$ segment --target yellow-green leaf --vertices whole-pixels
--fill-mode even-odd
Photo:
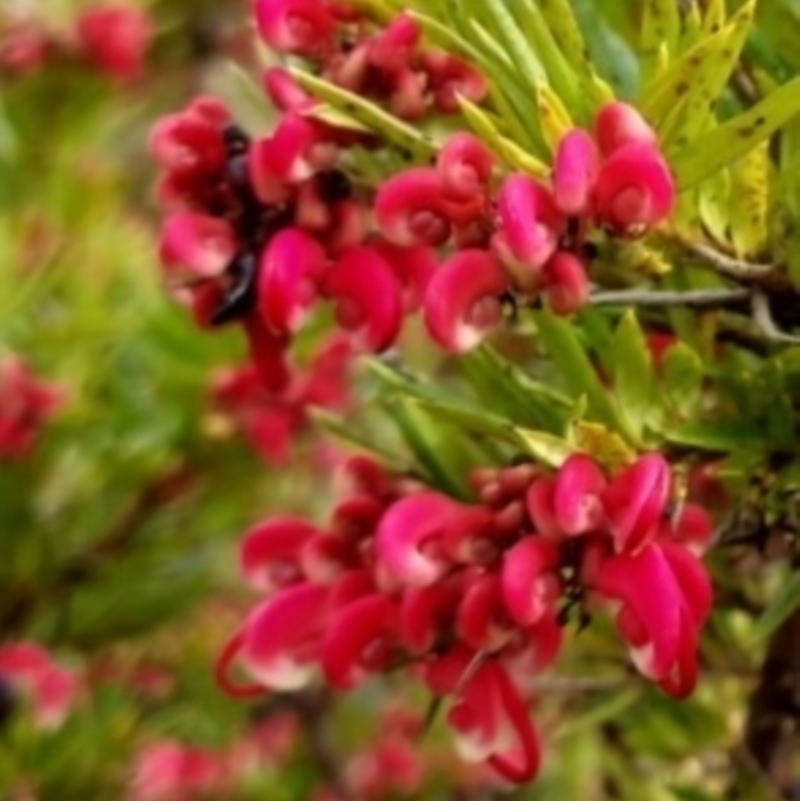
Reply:
[[[751,108],[682,147],[677,147],[667,155],[681,191],[689,189],[735,161],[769,137],[800,112],[800,76],[783,85]]]
[[[553,468],[559,468],[565,460],[577,450],[566,440],[548,433],[521,428],[513,429],[519,441],[528,453],[536,459]]]
[[[680,20],[678,3],[671,0],[645,0],[643,10],[640,43],[640,49],[642,76],[643,83],[649,76],[655,75],[663,60],[662,51],[668,57],[676,57],[680,30]]]
[[[744,257],[755,257],[762,253],[767,245],[768,231],[767,218],[769,189],[768,185],[769,157],[767,142],[762,142],[734,164],[731,170],[730,217],[730,227],[732,243],[737,255]]]
[[[543,137],[551,152],[555,152],[561,139],[573,126],[570,116],[558,97],[547,84],[536,84],[535,89],[535,95],[540,125]]]

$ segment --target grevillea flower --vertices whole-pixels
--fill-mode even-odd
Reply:
[[[138,76],[142,70],[145,56],[155,33],[152,20],[143,8],[126,2],[108,2],[88,6],[79,13],[76,26],[80,50],[90,62],[114,78],[121,80],[129,80]]]
[[[497,199],[500,227],[492,242],[495,251],[513,272],[515,278],[523,288],[528,288],[537,283],[541,268],[555,252],[559,238],[564,231],[565,219],[556,207],[550,191],[527,175],[514,174],[505,179],[499,191]]]
[[[244,321],[244,329],[249,343],[252,360],[266,388],[273,392],[281,392],[289,385],[291,378],[291,372],[286,358],[287,338],[271,332],[257,315],[249,315]]]
[[[0,459],[16,459],[25,456],[34,446],[42,426],[55,412],[63,402],[65,395],[64,391],[54,383],[42,381],[34,377],[29,368],[20,358],[11,358],[0,363]]]
[[[412,53],[416,47],[421,36],[421,29],[418,23],[407,14],[400,14],[393,19],[387,27],[371,38],[368,44],[367,57],[371,64],[389,72],[396,73],[407,67]]]
[[[603,156],[607,158],[622,146],[630,144],[638,144],[657,148],[657,134],[634,107],[621,101],[614,101],[603,106],[596,115],[594,133],[596,142]]]
[[[594,188],[593,202],[597,223],[620,235],[627,236],[638,235],[667,217],[673,208],[675,197],[674,180],[666,162],[657,149],[649,145],[632,143],[619,146],[600,168]]]
[[[316,284],[322,276],[325,265],[325,254],[322,245],[297,228],[287,228],[275,235],[267,245],[262,255],[258,275],[258,310],[264,323],[277,334],[289,334],[299,329],[316,295]]]
[[[399,621],[399,609],[391,599],[382,593],[374,593],[356,599],[345,605],[334,614],[326,632],[321,651],[321,661],[327,680],[336,688],[347,688],[353,686],[365,672],[387,668],[393,654],[393,644],[397,636]]]
[[[635,555],[625,554],[609,558],[601,566],[598,572],[596,589],[602,596],[623,602],[616,618],[618,629],[629,645],[634,663],[644,675],[660,682],[665,690],[676,697],[682,697],[691,692],[696,681],[696,647],[698,632],[707,617],[712,598],[709,579],[700,562],[687,551],[673,544],[661,542],[648,544]]]
[[[314,55],[323,52],[331,45],[335,30],[335,22],[324,0],[254,0],[255,13],[258,30],[265,43],[277,51],[305,55]]]
[[[482,141],[468,133],[456,133],[448,138],[437,157],[436,168],[440,178],[441,190],[448,199],[458,202],[468,201],[485,192],[488,186],[494,164],[494,156]]]
[[[539,537],[528,536],[520,540],[504,554],[501,581],[502,596],[508,613],[516,623],[522,626],[531,626],[543,619],[552,609],[554,603],[560,593],[560,582],[555,573],[559,558],[556,547],[550,542]]]
[[[556,205],[563,214],[573,216],[582,214],[588,211],[590,206],[592,188],[598,167],[598,156],[595,144],[590,135],[584,129],[576,128],[567,132],[559,142],[555,155],[552,178],[553,188],[553,197]]]
[[[175,801],[189,794],[206,794],[220,790],[225,780],[226,768],[224,755],[203,749],[189,747],[179,742],[170,740],[150,743],[142,749],[136,757],[130,782],[129,795],[130,801]]]
[[[325,276],[323,288],[326,295],[337,302],[337,318],[342,327],[354,333],[367,350],[379,352],[392,345],[399,334],[403,319],[402,287],[390,265],[372,248],[361,246],[345,252],[329,270]]]
[[[475,68],[453,55],[442,51],[427,51],[420,54],[420,62],[427,76],[429,87],[433,93],[436,106],[441,112],[449,114],[457,113],[461,110],[457,99],[460,96],[474,103],[480,103],[487,95],[489,86],[485,77]]]
[[[305,543],[317,532],[315,528],[302,519],[290,517],[274,517],[255,526],[245,534],[241,544],[240,559],[243,574],[251,586],[263,592],[268,593],[297,580],[300,576],[299,565],[300,553]]]
[[[29,699],[36,724],[43,728],[55,728],[61,725],[74,703],[78,688],[77,679],[73,673],[54,662],[46,651],[36,643],[28,642],[19,642],[0,647],[0,679],[10,682],[12,686]]]
[[[415,312],[421,307],[428,286],[438,267],[438,260],[435,252],[432,248],[424,247],[413,247],[407,248],[394,245],[384,240],[370,244],[386,261],[394,272],[402,286],[403,294],[403,308],[406,315]]]
[[[583,262],[571,252],[559,250],[545,265],[542,271],[542,281],[547,305],[555,314],[567,315],[578,311],[586,305],[589,300],[590,290],[589,280]]]
[[[488,252],[476,249],[467,249],[459,252],[442,264],[429,283],[425,296],[424,313],[426,326],[434,341],[446,350],[453,352],[464,352],[478,345],[501,318],[502,310],[500,297],[508,287],[508,277],[496,259]]]
[[[604,492],[602,498],[605,515],[616,551],[633,553],[655,537],[657,530],[656,526],[665,508],[671,488],[671,475],[669,465],[659,454],[651,453],[642,456],[616,476]]]
[[[455,512],[457,508],[453,501],[438,493],[428,492],[413,495],[394,504],[382,518],[376,533],[376,546],[378,558],[390,576],[408,586],[422,587],[431,584],[441,577],[448,563],[444,556],[440,542],[449,519]]]
[[[516,783],[524,783],[532,780],[538,772],[540,761],[540,744],[525,704],[502,666],[494,660],[486,660],[469,676],[467,669],[473,657],[468,651],[459,649],[444,656],[426,666],[426,679],[433,692],[445,696],[459,690],[448,712],[447,721],[455,736],[457,748],[463,759],[473,762],[488,761],[504,778]]]
[[[177,212],[165,219],[162,229],[160,247],[160,256],[163,266],[170,276],[189,278],[217,278],[225,271],[236,255],[237,245],[235,232],[226,220],[195,212]]]
[[[279,690],[297,690],[307,685],[315,675],[323,632],[326,625],[326,607],[329,591],[327,587],[306,583],[300,583],[286,588],[254,609],[242,630],[234,639],[233,644],[222,660],[221,670],[227,668],[227,664],[238,653],[239,660],[248,673],[264,688]]]
[[[375,199],[374,212],[379,229],[389,242],[405,247],[442,245],[450,236],[451,226],[448,214],[448,205],[442,193],[440,175],[436,170],[428,168],[414,168],[397,174],[388,179],[379,189]]]

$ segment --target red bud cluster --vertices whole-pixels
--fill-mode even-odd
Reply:
[[[294,517],[271,518],[248,531],[242,543],[242,567],[246,580],[264,595],[220,656],[219,680],[234,695],[251,696],[267,690],[298,690],[320,674],[336,689],[351,689],[373,674],[404,669],[421,680],[435,695],[451,697],[448,722],[464,758],[489,764],[507,779],[522,783],[538,772],[541,746],[528,714],[530,677],[556,659],[562,644],[562,629],[572,610],[580,607],[585,617],[601,606],[609,608],[639,670],[677,698],[688,694],[695,685],[697,637],[711,607],[711,584],[698,556],[711,538],[711,520],[701,508],[689,504],[669,514],[672,480],[668,465],[658,454],[646,454],[612,476],[587,455],[575,454],[553,475],[530,464],[480,471],[473,477],[477,500],[470,505],[388,474],[375,462],[356,456],[346,465],[354,488],[337,504],[324,528]],[[229,675],[234,661],[254,680],[252,685],[235,685]]]

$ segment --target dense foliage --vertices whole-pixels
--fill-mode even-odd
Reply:
[[[800,607],[797,426],[800,385],[800,247],[799,6],[792,0],[513,0],[254,0],[240,4],[63,0],[0,6],[0,592],[0,799],[380,799],[407,798],[794,799],[800,787]]]

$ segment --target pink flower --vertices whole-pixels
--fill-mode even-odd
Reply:
[[[334,20],[323,0],[254,0],[256,20],[259,32],[266,44],[277,51],[310,56],[323,53],[331,46],[335,30]]]
[[[447,203],[442,193],[440,175],[436,170],[427,168],[414,168],[391,176],[379,189],[375,200],[374,211],[379,229],[389,242],[402,247],[427,246],[435,247],[444,244],[450,236],[451,228]]]
[[[0,73],[5,71],[15,74],[23,74],[35,72],[43,66],[47,57],[48,41],[47,31],[39,21],[28,19],[4,19],[0,28]]]
[[[630,144],[640,144],[653,148],[657,147],[657,134],[634,107],[621,101],[614,101],[603,106],[598,112],[595,119],[595,140],[603,156],[607,158],[621,147]]]
[[[541,269],[555,252],[559,238],[564,230],[566,220],[556,207],[552,196],[548,189],[527,175],[515,174],[505,179],[499,191],[497,200],[500,227],[492,242],[495,251],[508,267],[512,269],[515,278],[523,288],[529,288],[537,283]]]
[[[555,314],[567,315],[578,311],[586,305],[589,299],[590,291],[590,285],[583,262],[575,255],[567,251],[560,250],[546,263],[542,271],[542,279],[547,305]]]
[[[702,564],[685,549],[671,543],[662,542],[648,544],[635,555],[624,554],[607,559],[600,567],[595,588],[602,596],[623,602],[617,614],[617,625],[621,635],[628,642],[633,660],[639,670],[648,677],[660,682],[665,691],[680,698],[691,692],[696,681],[696,649],[698,633],[708,614],[712,599],[710,582]]]
[[[595,143],[587,132],[579,128],[575,128],[566,133],[559,143],[555,156],[553,168],[553,193],[555,204],[563,214],[572,216],[583,214],[589,210],[591,198],[591,192],[598,167],[598,155]]]
[[[420,56],[421,66],[426,73],[430,88],[433,93],[436,106],[441,112],[448,114],[458,113],[460,109],[457,99],[459,95],[474,103],[480,103],[487,95],[489,86],[485,77],[476,69],[450,53],[432,50],[423,52]]]
[[[0,459],[18,459],[28,454],[35,444],[42,426],[55,412],[63,402],[65,395],[63,390],[53,383],[38,380],[32,374],[28,366],[20,358],[12,358],[0,363]]]
[[[165,270],[171,275],[189,278],[217,278],[224,272],[235,257],[238,245],[235,232],[226,220],[195,212],[177,212],[165,219],[162,229],[160,247],[160,257]]]
[[[540,746],[538,736],[531,723],[528,711],[515,686],[500,663],[487,659],[466,679],[466,671],[473,656],[468,651],[454,650],[426,666],[426,680],[435,694],[450,694],[459,687],[460,692],[455,698],[447,716],[448,723],[455,736],[458,751],[462,758],[471,762],[487,762],[505,778],[514,783],[525,783],[533,780],[538,772],[540,760]]]
[[[220,790],[226,777],[224,757],[209,751],[189,747],[175,741],[162,741],[149,744],[137,755],[130,784],[129,798],[133,801],[177,801],[189,794],[205,794]]]
[[[316,284],[320,279],[325,268],[325,254],[321,245],[298,228],[287,228],[276,234],[270,241],[262,253],[258,276],[258,309],[264,323],[277,334],[291,334],[300,328],[316,295]]]
[[[403,320],[402,288],[392,268],[377,251],[367,246],[362,246],[346,251],[326,273],[323,284],[323,290],[328,297],[337,302],[337,318],[340,325],[354,334],[365,349],[375,352],[380,352],[391,346],[399,335]]]
[[[536,624],[550,612],[561,591],[560,582],[555,572],[559,559],[559,554],[552,543],[539,537],[529,536],[520,540],[504,554],[501,578],[501,590],[506,609],[516,623],[522,626],[530,626]]]
[[[441,577],[448,565],[441,544],[445,528],[457,509],[455,502],[440,494],[432,492],[423,492],[402,499],[389,508],[382,518],[376,533],[376,548],[378,558],[389,575],[399,583],[412,587],[422,587],[433,583]]]
[[[21,692],[29,698],[36,723],[41,728],[50,729],[59,727],[73,706],[78,689],[77,679],[72,672],[56,664],[41,646],[30,642],[19,642],[0,647],[0,678],[8,681]]]
[[[424,305],[425,322],[429,333],[436,343],[446,350],[453,352],[464,352],[477,346],[500,320],[502,312],[500,296],[507,290],[509,282],[505,272],[495,258],[488,252],[476,249],[461,250],[440,266],[429,283],[425,296]]]
[[[457,133],[450,136],[443,146],[437,158],[436,169],[439,175],[442,192],[448,199],[458,202],[466,202],[486,192],[494,165],[494,156],[484,143],[473,135],[468,133]]]
[[[598,224],[608,227],[613,232],[622,236],[637,236],[663,220],[671,213],[675,200],[675,184],[669,168],[659,151],[650,145],[632,143],[619,146],[602,165],[598,173],[593,196],[595,216]]]
[[[150,16],[140,7],[122,2],[109,2],[89,6],[80,13],[77,22],[77,31],[80,48],[89,61],[115,79],[126,81],[137,77],[143,69],[145,55],[154,35],[154,27]]]
[[[664,511],[671,488],[671,475],[669,466],[660,454],[650,453],[638,458],[634,463],[617,474],[604,492],[602,498],[604,511],[616,551],[633,553],[644,546],[656,536],[658,523]]]

